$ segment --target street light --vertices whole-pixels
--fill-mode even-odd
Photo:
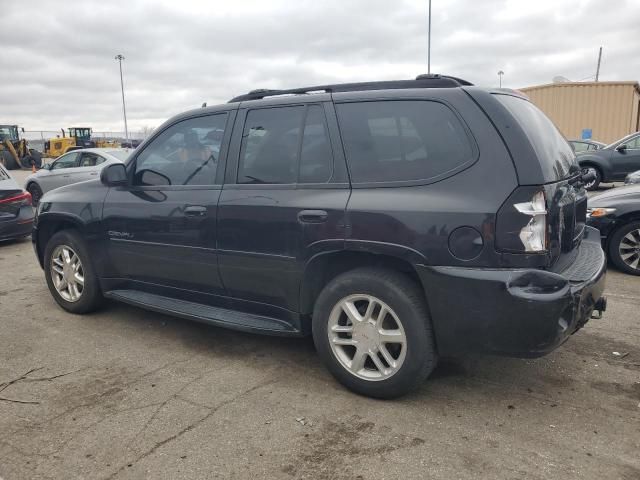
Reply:
[[[431,0],[429,0],[428,5],[428,69],[427,73],[430,74],[430,73],[431,44]]]
[[[126,111],[124,91],[123,81],[122,66],[122,62],[126,58],[121,54],[115,55],[115,59],[119,61],[120,76],[121,82],[122,101],[125,132],[126,142],[129,143],[128,131],[127,122]]]
[[[501,70],[497,72],[497,73],[499,77],[499,87],[502,88],[502,77],[504,74],[505,73]]]

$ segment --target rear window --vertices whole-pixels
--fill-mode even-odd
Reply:
[[[457,116],[444,104],[431,101],[376,101],[370,102],[336,104],[343,142],[350,170],[351,178],[354,183],[367,183],[433,180],[441,178],[472,162],[474,158],[474,151],[469,137]]]
[[[546,178],[553,180],[559,180],[565,178],[569,175],[572,166],[577,166],[575,154],[567,141],[548,117],[532,103],[524,99],[509,95],[497,94],[496,97],[500,102],[520,124],[528,138],[541,164]]]

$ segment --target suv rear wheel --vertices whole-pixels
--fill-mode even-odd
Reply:
[[[72,313],[87,313],[96,309],[101,304],[102,296],[96,275],[90,262],[86,248],[82,239],[77,233],[71,230],[64,230],[55,234],[48,242],[45,249],[44,264],[45,275],[48,287],[57,303],[66,310]]]
[[[437,355],[431,326],[424,297],[420,288],[407,276],[395,271],[375,268],[361,268],[339,275],[323,289],[316,302],[313,317],[313,336],[316,347],[323,361],[334,376],[349,389],[364,395],[380,398],[394,398],[402,395],[421,384],[429,375],[437,363]]]

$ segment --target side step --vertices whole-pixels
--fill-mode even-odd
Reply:
[[[285,321],[269,317],[215,307],[135,290],[113,290],[105,293],[105,297],[126,303],[146,309],[187,319],[206,323],[222,327],[261,334],[284,336],[298,336],[302,334]]]

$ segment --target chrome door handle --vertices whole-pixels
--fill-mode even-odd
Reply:
[[[298,213],[297,217],[300,222],[305,223],[321,223],[325,222],[328,218],[328,213],[323,210],[303,210]]]
[[[185,207],[184,212],[185,216],[193,217],[197,217],[206,216],[207,212],[207,208],[205,206],[191,205],[193,206],[189,206]]]

